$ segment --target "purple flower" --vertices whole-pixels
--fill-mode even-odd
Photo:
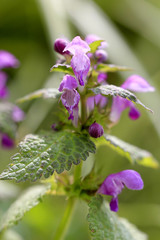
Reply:
[[[97,82],[101,84],[106,82],[107,78],[108,77],[106,73],[99,73],[97,78]]]
[[[77,126],[78,124],[78,104],[80,99],[80,95],[79,94],[75,88],[79,87],[78,86],[77,80],[73,77],[69,75],[65,75],[60,85],[59,90],[61,92],[63,91],[61,98],[62,103],[68,111],[69,113],[69,118],[67,119],[71,119],[73,122],[74,126]]]
[[[151,92],[155,91],[155,88],[150,85],[149,84],[145,79],[138,75],[131,75],[131,76],[127,78],[127,79],[121,86],[122,88],[137,92]]]
[[[13,121],[18,122],[22,121],[24,119],[25,115],[24,113],[19,107],[15,106],[14,107],[12,111],[12,117]]]
[[[1,137],[1,144],[3,148],[9,148],[7,149],[13,148],[15,144],[13,139],[10,138],[7,134],[3,133]]]
[[[143,181],[139,173],[133,170],[126,170],[113,174],[109,175],[104,181],[98,190],[98,192],[96,193],[107,195],[111,195],[112,197],[112,199],[110,203],[110,209],[113,211],[117,212],[118,210],[118,196],[121,192],[125,186],[129,189],[134,190],[139,190],[143,189],[144,186]]]
[[[8,91],[6,85],[7,78],[7,74],[1,71],[0,72],[0,98],[6,98],[8,95]]]
[[[89,97],[87,100],[87,108],[89,112],[90,112],[94,110],[94,106],[97,105],[100,109],[104,108],[107,105],[108,99],[100,94],[97,94],[99,95]],[[106,73],[99,73],[98,77],[97,78],[97,82],[100,84],[104,84],[106,83],[107,75]]]
[[[19,62],[16,58],[15,56],[8,52],[3,50],[0,50],[0,69],[5,68],[17,68],[19,66]]]
[[[87,100],[87,108],[89,112],[93,111],[96,104],[100,109],[101,109],[105,107],[106,106],[108,101],[106,97],[105,97],[100,94],[97,94],[99,95],[89,97]]]
[[[81,50],[85,55],[89,50],[90,52],[90,48],[86,42],[82,40],[79,36],[77,36],[69,43],[68,43],[64,50],[64,51],[68,51],[73,55],[75,55],[76,51],[79,50]]]
[[[108,58],[108,54],[106,53],[107,52],[102,49],[98,49],[95,53],[95,57],[97,58],[99,64],[100,63],[105,62]]]
[[[90,61],[89,57],[85,54],[89,51],[90,51],[90,48],[86,42],[82,40],[79,36],[77,36],[65,47],[64,51],[69,51],[73,56],[71,62],[71,66],[78,81],[81,86],[84,86],[86,81],[86,78],[90,68]]]
[[[60,39],[56,39],[54,43],[54,50],[58,53],[64,55],[64,54],[68,54],[69,52],[68,51],[64,51],[65,48],[69,42],[65,39],[58,38]]]
[[[102,136],[104,132],[103,127],[99,124],[95,122],[91,125],[90,124],[89,131],[90,136],[94,138],[98,138]]]
[[[76,50],[75,54],[72,58],[71,62],[71,66],[78,81],[81,86],[84,86],[86,82],[86,78],[90,68],[90,61],[89,57],[85,54],[79,49],[80,50]]]
[[[117,122],[120,118],[122,112],[127,108],[129,108],[129,117],[133,120],[135,120],[139,118],[141,114],[140,113],[136,107],[135,108],[134,103],[126,99],[125,99],[118,96],[117,97],[113,97],[113,101],[111,110],[110,119],[113,122]],[[122,88],[137,92],[151,92],[155,90],[147,81],[138,75],[131,75],[121,86]]]

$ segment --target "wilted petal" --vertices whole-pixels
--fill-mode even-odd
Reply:
[[[145,79],[138,75],[131,75],[122,85],[121,87],[125,89],[126,89],[137,92],[151,92],[155,90],[155,88],[150,85]]]
[[[13,148],[15,144],[13,139],[12,139],[6,134],[2,134],[2,135],[1,139],[2,137],[1,141],[2,147],[7,148]]]
[[[80,50],[84,53],[88,53],[86,52],[90,51],[90,48],[86,42],[82,40],[79,36],[77,36],[69,43],[68,43],[64,50],[64,51],[68,51],[72,54],[75,55],[75,54],[77,50]]]
[[[16,58],[15,56],[8,52],[3,50],[0,50],[0,69],[5,68],[15,68],[19,66],[19,62]]]
[[[139,173],[133,170],[125,170],[114,174],[109,175],[104,181],[100,187],[97,192],[98,193],[106,195],[110,195],[113,196],[113,197],[110,203],[110,207],[112,211],[118,211],[118,199],[117,197],[121,192],[125,185],[128,189],[136,190],[140,190],[143,189],[144,186],[143,181]]]
[[[63,79],[60,84],[59,91],[61,92],[66,89],[71,90],[76,89],[78,87],[78,83],[76,79],[73,77],[67,74],[67,75],[64,76]]]
[[[15,106],[13,109],[12,114],[12,119],[16,122],[22,121],[24,119],[25,115],[24,113],[19,107]]]
[[[71,66],[77,79],[78,79],[80,85],[83,86],[85,85],[87,75],[89,71],[90,67],[90,60],[86,54],[85,54],[80,50],[76,50],[75,54],[72,58],[71,62]]]

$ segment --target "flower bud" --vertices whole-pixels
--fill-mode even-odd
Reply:
[[[13,148],[15,144],[14,145],[14,140],[10,138],[7,134],[2,134],[1,144],[3,148],[9,148],[7,149]]]
[[[101,49],[98,49],[95,53],[95,57],[97,58],[99,63],[101,62],[105,62],[108,58],[108,54],[106,53],[107,52]]]
[[[94,124],[90,125],[89,129],[89,133],[91,137],[96,138],[101,137],[102,136],[104,132],[103,127],[99,124],[95,122],[96,123],[92,123]]]
[[[64,48],[67,46],[68,42],[67,40],[63,39],[56,39],[54,43],[54,50],[58,53],[63,55],[67,53],[68,55],[68,51],[63,52]]]

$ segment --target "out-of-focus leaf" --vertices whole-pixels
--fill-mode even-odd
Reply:
[[[123,156],[124,156],[129,159],[132,163],[136,163],[149,167],[157,168],[159,165],[157,161],[154,158],[151,153],[145,150],[143,150],[137,147],[125,142],[120,139],[117,138],[117,137],[106,134],[104,134],[104,137],[106,141],[106,144],[114,150]]]
[[[24,140],[19,144],[19,152],[12,157],[13,163],[9,164],[8,169],[3,172],[0,176],[0,179],[5,180],[9,180],[13,179],[19,182],[28,180],[35,181],[40,178],[43,174],[46,179],[55,171],[59,174],[65,170],[70,170],[72,164],[78,165],[81,160],[85,161],[89,155],[89,152],[95,153],[95,144],[91,141],[87,135],[66,131],[61,132],[44,132],[40,135],[34,135],[30,134],[26,136]]]
[[[62,72],[66,74],[74,75],[74,73],[71,66],[70,65],[62,64],[55,64],[57,65],[53,65],[53,66],[50,70],[50,72]]]
[[[133,102],[142,106],[149,111],[152,112],[152,110],[145,106],[134,94],[127,90],[120,87],[118,87],[114,85],[104,85],[94,88],[89,89],[92,90],[96,95],[99,94],[106,96],[119,96],[123,98],[127,99]]]
[[[1,133],[5,133],[9,135],[12,138],[14,138],[16,134],[17,124],[13,121],[12,117],[12,113],[14,106],[14,105],[9,103],[3,102],[5,103],[0,103],[0,131]]]
[[[5,232],[2,236],[1,240],[24,240],[24,238],[18,234],[18,233],[14,231],[9,229],[10,230],[5,231]]]
[[[103,200],[102,196],[98,195],[91,199],[91,201],[89,204],[89,215],[88,213],[87,219],[89,223],[90,234],[91,234],[93,240],[116,240],[114,239],[121,240],[147,240],[147,236],[143,233],[138,230],[135,226],[131,224],[126,220],[118,218],[115,213],[111,212],[108,207]]]
[[[0,232],[16,224],[22,219],[26,212],[27,212],[38,204],[39,204],[43,196],[46,194],[50,187],[49,185],[38,185],[40,186],[35,186],[31,187],[24,192],[19,198],[19,199],[14,202],[3,216],[0,222]]]
[[[97,40],[95,41],[90,44],[89,43],[90,50],[91,48],[90,52],[93,53],[96,51],[101,44],[101,42],[105,41],[103,40]]]
[[[19,190],[19,187],[14,184],[3,181],[1,181],[0,184],[0,200],[3,199],[7,199],[11,198],[16,197],[19,192],[20,188]]]
[[[54,99],[59,98],[61,94],[58,90],[59,89],[53,88],[48,88],[46,89],[41,89],[27,95],[21,98],[17,99],[16,103],[17,101],[17,103],[21,103],[35,99],[39,98],[50,99],[48,98]]]
[[[112,64],[99,64],[96,69],[97,71],[104,72],[111,72],[124,71],[128,71],[133,70],[131,68],[124,66],[120,66]]]

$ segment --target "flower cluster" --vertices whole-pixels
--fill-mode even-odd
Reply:
[[[8,52],[3,50],[0,50],[0,97],[1,101],[5,99],[6,100],[9,94],[8,88],[7,88],[6,84],[8,76],[7,73],[2,70],[2,69],[9,68],[16,68],[19,66],[19,62],[15,57],[15,56]],[[6,117],[10,119],[14,122],[15,123],[16,123],[23,120],[24,118],[24,113],[20,108],[15,105],[9,103],[5,101],[4,103],[4,101],[0,103],[1,116],[3,117],[3,114],[8,116]],[[0,128],[0,135],[1,143],[2,147],[6,148],[10,148],[14,147],[14,137],[9,136],[9,132],[8,134],[5,129],[1,128],[3,129]],[[6,111],[6,115],[5,113]]]
[[[78,35],[70,42],[66,39],[57,39],[54,44],[54,50],[63,56],[64,60],[60,63],[66,63],[66,66],[71,68],[73,75],[66,74],[60,84],[59,91],[62,92],[61,99],[62,103],[69,113],[68,119],[71,119],[75,128],[82,124],[84,130],[88,128],[88,131],[91,137],[98,138],[102,136],[104,132],[105,125],[101,126],[94,117],[95,106],[98,110],[100,115],[105,112],[109,122],[113,123],[117,123],[123,111],[127,108],[129,108],[129,117],[133,120],[140,118],[140,112],[130,100],[117,96],[113,97],[111,107],[109,106],[107,97],[100,94],[91,94],[89,90],[90,86],[94,88],[101,85],[108,85],[107,80],[108,76],[106,71],[99,66],[103,65],[108,67],[110,65],[105,65],[108,58],[108,53],[103,49],[107,47],[107,42],[100,40],[99,36],[89,35],[83,40]],[[110,209],[113,211],[118,211],[118,193],[119,195],[124,187],[134,190],[141,190],[143,187],[143,182],[140,175],[136,171],[130,170],[124,170],[124,171],[114,174],[109,175],[102,184],[98,190],[99,194],[111,195],[112,199],[110,203]],[[127,79],[121,86],[121,88],[135,92],[151,92],[155,90],[145,79],[138,75],[130,75]],[[86,115],[85,117],[85,121],[79,121],[79,103],[80,101]],[[95,42],[99,42],[93,52],[91,47]],[[89,121],[92,116],[93,122]],[[54,67],[58,67],[57,63]],[[105,110],[109,107],[109,111]],[[86,126],[88,122],[90,126]]]
[[[78,35],[70,42],[66,39],[56,39],[54,46],[55,51],[62,55],[64,58],[64,63],[66,59],[67,64],[69,63],[72,68],[74,75],[72,76],[67,74],[63,79],[58,90],[63,93],[61,97],[61,101],[69,113],[69,119],[73,120],[73,124],[76,128],[78,126],[79,112],[78,106],[81,98],[80,95],[84,93],[87,86],[94,82],[94,86],[104,85],[108,84],[106,80],[108,77],[106,72],[102,71],[97,71],[97,66],[102,63],[105,63],[108,59],[108,55],[104,49],[107,47],[107,43],[101,40],[100,44],[97,48],[94,53],[90,51],[90,44],[91,44],[101,39],[98,36],[90,34],[83,41]],[[132,102],[126,99],[119,96],[113,97],[113,99],[109,119],[112,123],[117,123],[120,118],[122,112],[127,108],[129,108],[129,117],[133,120],[137,120],[140,116],[140,111],[136,108]],[[155,90],[145,79],[138,75],[130,75],[127,79],[121,86],[121,88],[129,90],[136,92],[150,92]],[[106,110],[108,101],[107,97],[97,94],[98,95],[86,96],[86,107],[88,116],[93,112],[96,105],[99,110]],[[94,70],[96,73],[96,79],[93,80],[92,73]]]

